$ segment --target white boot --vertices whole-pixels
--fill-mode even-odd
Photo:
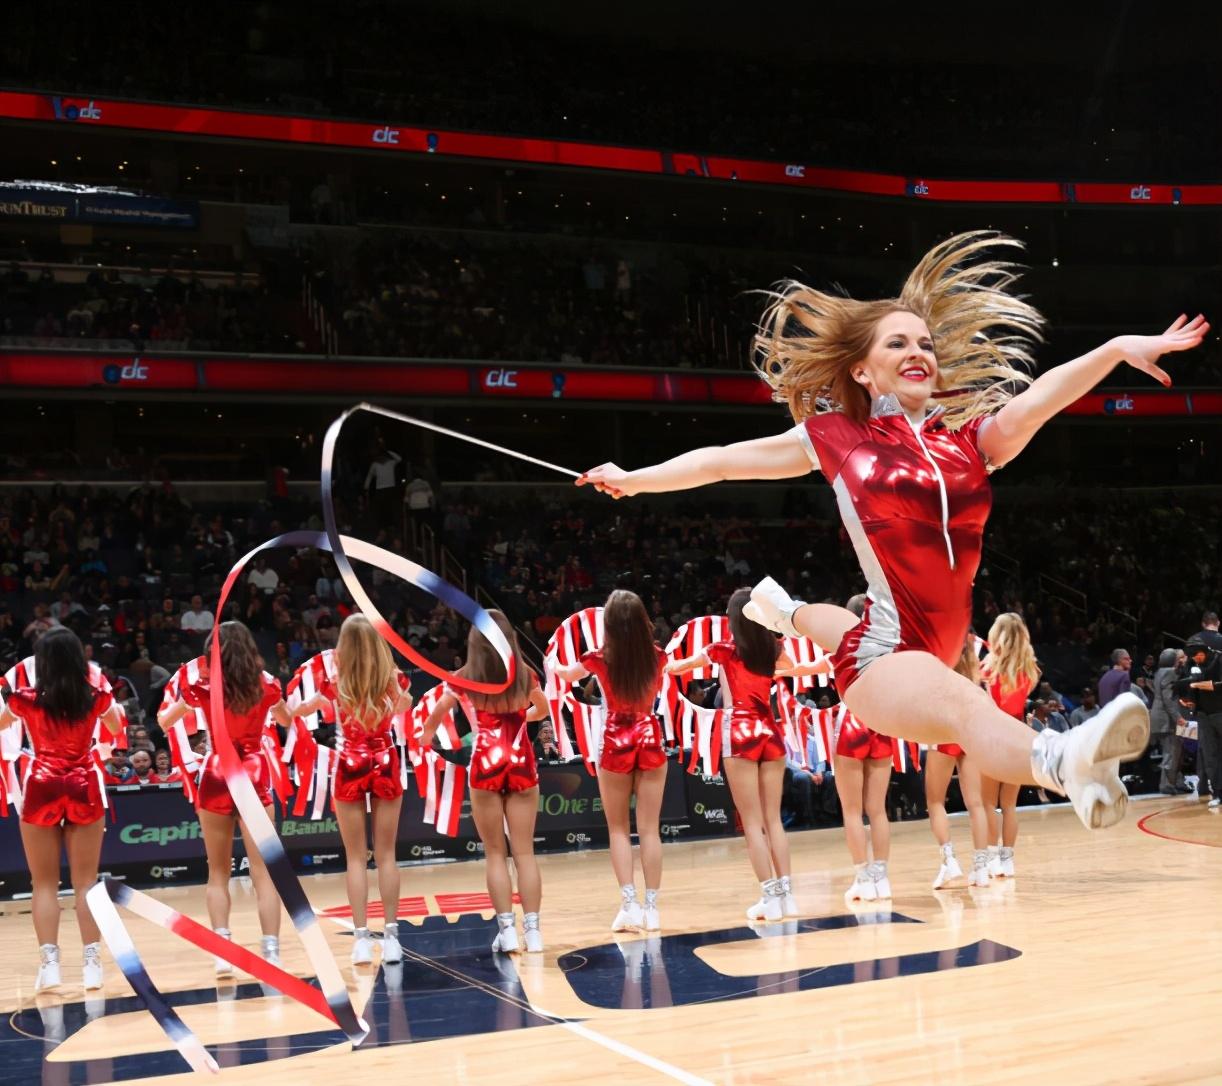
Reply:
[[[934,890],[955,888],[964,885],[964,874],[955,856],[952,843],[948,842],[940,846],[941,860],[941,866],[932,886]]]
[[[621,889],[621,905],[610,928],[614,932],[640,931],[644,925],[644,917],[642,908],[636,897],[636,887],[631,884],[625,884]]]
[[[42,944],[39,949],[40,955],[40,964],[35,983],[35,992],[40,992],[57,987],[61,984],[61,973],[59,957],[59,947],[55,944]]]
[[[1142,699],[1131,693],[1123,693],[1110,702],[1093,718],[1066,733],[1046,729],[1037,733],[1031,754],[1031,769],[1037,785],[1067,795],[1083,825],[1093,829],[1104,828],[1122,820],[1127,806],[1127,794],[1119,775],[1119,762],[1138,758],[1146,750],[1149,734],[1149,712]]]
[[[987,849],[974,850],[973,857],[973,866],[968,879],[968,887],[987,887],[990,883],[988,856]]]
[[[235,968],[232,963],[217,955],[214,960],[215,962],[215,975],[219,978],[223,978],[232,977],[235,972]],[[226,928],[215,928],[214,933],[224,939],[231,941],[232,937],[230,929]]]
[[[646,888],[643,916],[644,931],[649,932],[658,932],[661,927],[658,906],[659,890]]]
[[[1002,871],[999,846],[991,845],[987,847],[988,859],[988,871],[991,878],[998,878],[1002,876]]]
[[[539,912],[525,912],[523,926],[525,945],[525,950],[529,953],[541,953],[544,948],[540,925]]]
[[[784,918],[793,918],[800,916],[800,910],[792,891],[791,876],[784,875],[779,878],[780,883],[782,903],[782,910]]]
[[[100,943],[94,942],[84,945],[82,972],[83,976],[83,986],[86,992],[103,988],[103,969],[100,954]]]
[[[779,880],[773,879],[768,879],[761,882],[761,898],[746,910],[747,919],[753,921],[766,921],[771,922],[780,921],[783,916],[783,909],[782,900],[779,890]]]
[[[384,925],[384,929],[382,945],[382,965],[389,965],[401,963],[403,959],[403,951],[399,939],[399,930],[397,921],[387,921]]]
[[[869,867],[868,863],[856,864],[856,872],[854,881],[845,893],[846,905],[856,901],[868,902],[877,900],[877,890],[869,872]]]
[[[876,900],[889,900],[893,898],[887,870],[887,861],[874,861],[869,865],[868,872],[874,884]]]
[[[749,619],[785,636],[796,637],[804,636],[793,626],[793,615],[803,603],[794,599],[771,577],[766,577],[752,589],[751,600],[743,607],[743,614]]]
[[[354,939],[351,954],[352,965],[361,966],[371,964],[373,959],[373,941],[367,926],[354,929]]]
[[[496,915],[498,927],[498,932],[492,944],[493,952],[514,953],[520,951],[514,913],[509,912]]]
[[[279,950],[279,940],[278,936],[272,935],[264,935],[261,940],[261,950],[262,956],[268,963],[276,966],[280,966],[281,962]]]
[[[1000,877],[1011,878],[1015,878],[1014,849],[1011,847],[1002,846],[999,853],[1000,865]]]

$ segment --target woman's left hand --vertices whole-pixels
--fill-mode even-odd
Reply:
[[[1202,314],[1188,322],[1186,315],[1182,315],[1161,335],[1152,336],[1128,335],[1117,337],[1114,342],[1127,364],[1150,375],[1166,387],[1170,387],[1172,383],[1170,375],[1157,365],[1158,359],[1165,354],[1192,349],[1199,345],[1211,327]]]

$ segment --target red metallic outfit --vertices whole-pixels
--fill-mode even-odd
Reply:
[[[603,649],[583,653],[580,664],[598,679],[606,701],[607,714],[599,763],[600,768],[619,773],[631,773],[637,770],[648,771],[664,765],[666,761],[659,722],[652,710],[662,680],[666,655],[659,647],[656,651],[658,670],[655,688],[651,693],[647,703],[635,705],[620,698],[611,685]]]
[[[538,785],[538,776],[533,747],[527,732],[527,706],[511,712],[497,713],[479,709],[475,710],[476,730],[468,776],[469,784],[473,788],[503,793],[526,791]]]
[[[12,713],[23,721],[35,754],[25,784],[21,821],[49,828],[65,822],[78,825],[92,824],[104,815],[101,773],[91,755],[97,718],[107,712],[114,702],[110,690],[93,689],[93,706],[82,719],[70,721],[52,718],[38,705],[34,688],[21,688],[8,695],[7,704]]]
[[[837,724],[835,734],[835,755],[860,761],[869,760],[892,760],[895,750],[895,740],[863,725],[842,705],[837,711]]]
[[[350,717],[340,704],[333,684],[328,683],[325,691],[335,702],[340,720],[341,741],[337,751],[338,756],[332,788],[335,801],[361,802],[370,794],[379,799],[391,800],[403,795],[400,768],[400,756],[395,744],[392,725],[393,715],[389,713],[371,730]],[[407,678],[398,672],[400,691],[407,688]]]
[[[991,681],[988,688],[991,696],[997,705],[1008,715],[1020,720],[1025,720],[1026,701],[1035,682],[1025,676],[1021,675],[1017,677],[1017,686],[1012,690],[1003,692],[1000,678]]]
[[[981,417],[952,432],[941,421],[936,407],[915,430],[892,395],[878,400],[871,418],[859,424],[840,412],[811,415],[797,430],[814,464],[821,469],[835,490],[841,517],[868,582],[868,599],[862,620],[845,634],[833,657],[837,686],[842,695],[871,662],[895,652],[926,651],[951,667],[959,659],[970,620],[972,586],[981,556],[983,531],[991,505],[987,460],[976,446]]]
[[[760,675],[746,668],[732,641],[721,641],[709,645],[703,652],[710,662],[720,667],[723,689],[727,691],[729,704],[723,712],[723,756],[742,758],[757,762],[778,760],[787,756],[782,729],[771,710],[772,675]]]
[[[262,744],[267,714],[282,698],[280,686],[274,678],[264,673],[262,677],[262,697],[252,708],[240,714],[226,708],[226,724],[231,738],[243,763],[244,768],[254,787],[260,804],[266,807],[272,802],[272,768]],[[216,753],[212,751],[208,755],[200,772],[196,807],[220,815],[233,815],[237,813]],[[210,688],[206,681],[186,686],[182,691],[183,700],[193,707],[202,709],[211,722]]]

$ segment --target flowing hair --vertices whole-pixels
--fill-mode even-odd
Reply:
[[[947,427],[956,430],[974,418],[993,413],[1031,380],[1033,342],[1041,340],[1042,316],[1033,306],[1007,290],[1019,280],[1020,268],[1012,262],[975,258],[995,245],[1021,248],[1023,243],[994,231],[974,231],[953,236],[932,248],[912,271],[897,298],[863,301],[820,291],[790,279],[773,292],[753,344],[756,369],[771,386],[774,400],[786,403],[796,423],[819,411],[841,411],[857,422],[869,417],[870,394],[851,376],[851,367],[868,356],[879,321],[894,311],[910,312],[924,321],[933,340],[938,369],[936,394]]]
[[[339,678],[338,685],[339,700],[343,710],[366,730],[372,730],[389,714],[394,705],[397,688],[395,681],[396,669],[388,646],[365,615],[354,612],[345,619],[340,630],[336,651]]]
[[[777,637],[763,626],[745,616],[742,610],[751,597],[751,589],[741,588],[730,596],[727,606],[727,614],[732,638],[738,655],[746,669],[754,674],[770,676],[774,674],[781,649],[781,644]]]
[[[603,650],[610,684],[618,700],[645,708],[650,708],[657,689],[661,666],[655,644],[652,622],[638,594],[625,590],[614,590],[608,598],[603,609],[605,637]]]
[[[989,651],[981,665],[982,671],[993,680],[999,681],[1003,690],[1009,692],[1018,688],[1020,678],[1027,678],[1033,685],[1038,679],[1040,674],[1026,625],[1020,614],[1008,612],[999,615],[991,626],[988,636]]]
[[[225,707],[239,714],[247,712],[261,700],[263,692],[262,681],[263,662],[255,641],[248,628],[241,621],[231,620],[220,624],[221,667],[223,674],[223,698]],[[206,638],[204,653],[210,659],[215,631]]]
[[[466,692],[476,708],[490,712],[514,712],[529,704],[535,674],[523,657],[517,635],[507,617],[499,610],[490,610],[489,613],[510,644],[515,662],[515,675],[513,683],[499,694],[486,694],[472,691]],[[506,670],[500,656],[487,638],[473,625],[469,631],[467,647],[467,661],[457,674],[480,682],[499,683],[506,681]]]
[[[89,681],[88,667],[81,642],[73,631],[65,627],[53,627],[40,637],[34,647],[36,677],[35,692],[36,703],[52,718],[61,721],[93,723],[90,715],[95,702],[94,690]]]
[[[962,652],[959,660],[953,670],[968,679],[976,686],[980,686],[982,681],[980,660],[976,645],[975,631],[969,627]]]

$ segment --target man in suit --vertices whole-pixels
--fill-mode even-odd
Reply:
[[[1167,795],[1177,795],[1192,791],[1184,782],[1180,771],[1182,762],[1182,737],[1176,728],[1185,724],[1185,709],[1175,691],[1175,683],[1178,677],[1177,667],[1184,656],[1183,652],[1174,648],[1165,648],[1160,656],[1152,683],[1153,703],[1150,711],[1152,744],[1157,744],[1161,757],[1160,793]]]

